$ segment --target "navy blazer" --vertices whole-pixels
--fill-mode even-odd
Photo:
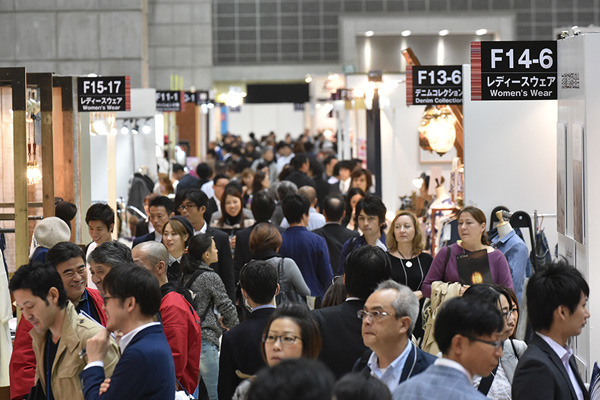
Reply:
[[[219,399],[227,400],[231,399],[237,387],[242,380],[235,373],[236,370],[248,375],[253,375],[257,373],[259,369],[266,365],[263,359],[261,349],[263,331],[275,309],[276,308],[264,308],[256,310],[250,314],[248,318],[235,327],[223,334],[219,364],[219,376],[218,387]]]
[[[316,310],[311,313],[317,322],[322,339],[322,348],[318,358],[321,361],[332,371],[337,379],[341,378],[345,374],[351,372],[356,361],[368,349],[363,343],[361,331],[362,322],[357,316],[357,312],[363,308],[364,304],[364,300],[349,300],[339,305]]]
[[[175,388],[175,376],[174,363],[171,351],[163,330],[162,325],[153,325],[142,330],[135,335],[122,354],[114,370],[108,391],[101,397],[103,400],[122,399],[135,400],[133,399],[161,400],[174,398]],[[104,369],[98,366],[82,370],[80,374],[85,400],[91,400],[100,399],[98,392],[101,385],[105,378]]]
[[[422,372],[435,362],[436,357],[418,348],[410,343],[408,344],[412,346],[405,362],[399,381],[401,383],[414,376]],[[368,351],[354,364],[353,372],[363,371],[372,372],[368,365],[368,361],[373,351]]]
[[[133,242],[132,247],[133,248],[137,245],[143,242],[151,241],[155,241],[155,231],[154,231],[142,236],[140,236],[135,238]]]
[[[535,334],[518,364],[515,373],[512,388],[512,397],[516,400],[524,399],[531,400],[539,399],[548,400],[577,400],[576,394],[564,365],[552,348],[539,336],[539,335]],[[589,394],[578,372],[574,357],[570,357],[569,363],[586,400],[590,398]]]

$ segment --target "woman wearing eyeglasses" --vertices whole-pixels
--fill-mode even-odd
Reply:
[[[263,359],[270,368],[285,359],[304,357],[314,359],[318,358],[321,348],[321,337],[317,325],[305,305],[290,302],[280,305],[272,315],[264,330],[262,348]],[[232,400],[245,400],[252,379],[247,379],[238,386]]]
[[[502,286],[485,284],[478,284],[470,287],[466,290],[463,296],[477,298],[483,302],[487,302],[498,307],[503,315],[505,323],[501,341],[503,349],[503,354],[499,361],[497,368],[487,377],[475,377],[474,384],[479,390],[490,399],[501,400],[510,400],[512,383],[516,367],[519,360],[527,348],[526,342],[510,338],[516,327],[518,315],[517,310],[517,305],[513,303],[509,290]]]

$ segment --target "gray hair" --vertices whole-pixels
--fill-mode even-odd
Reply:
[[[87,260],[88,263],[102,264],[113,268],[120,265],[133,263],[133,261],[130,248],[116,240],[103,243],[91,252]]]
[[[375,290],[376,291],[389,289],[396,290],[398,293],[396,297],[392,303],[397,319],[403,317],[408,316],[411,321],[407,334],[410,338],[413,332],[419,312],[419,302],[416,296],[410,288],[404,285],[398,283],[390,279],[379,283]]]
[[[275,190],[276,190],[277,197],[279,201],[281,201],[287,196],[291,194],[295,194],[299,191],[297,185],[290,181],[288,181],[284,180],[284,181],[279,182],[279,184]]]
[[[167,248],[161,243],[154,241],[146,241],[148,242],[143,242],[134,247],[135,249],[139,249],[143,254],[144,259],[153,266],[157,265],[161,261],[168,265],[169,260],[169,256]]]

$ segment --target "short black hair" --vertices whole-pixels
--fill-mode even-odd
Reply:
[[[504,327],[504,319],[498,307],[493,305],[488,302],[483,302],[475,296],[470,296],[466,297],[456,297],[449,300],[443,304],[440,311],[438,311],[434,329],[434,337],[442,354],[447,355],[451,347],[451,342],[455,335],[461,335],[467,337],[475,337],[485,335],[489,335],[503,331]]]
[[[389,258],[383,250],[376,246],[363,245],[355,249],[346,257],[345,264],[345,284],[348,295],[365,300],[371,295],[379,283],[388,279],[391,277],[391,264]]]
[[[297,170],[298,170],[308,161],[308,157],[304,154],[300,153],[299,154],[295,154],[295,156],[291,159],[290,164],[290,166]]]
[[[334,395],[336,400],[392,400],[392,396],[387,386],[379,379],[365,371],[355,372],[346,374],[340,379],[336,383],[334,387]]]
[[[149,208],[152,207],[164,207],[168,215],[169,215],[173,212],[174,208],[174,204],[172,200],[165,196],[158,196],[150,201],[149,204]]]
[[[481,284],[476,284],[469,287],[464,293],[463,297],[468,297],[472,296],[478,298],[482,301],[486,301],[492,305],[500,308],[501,302],[501,296],[504,296],[510,305],[512,302],[511,296],[509,292],[505,287],[498,285],[483,283]]]
[[[112,208],[108,204],[102,203],[94,203],[87,211],[85,220],[88,225],[92,221],[99,221],[103,223],[108,229],[115,223],[115,214]]]
[[[366,215],[376,216],[379,218],[380,230],[383,234],[385,228],[386,214],[387,210],[385,205],[380,198],[374,195],[367,194],[356,204],[355,211],[355,223],[358,227],[358,218],[361,211],[364,211]]]
[[[323,164],[318,160],[314,159],[310,159],[310,170],[313,176],[313,179],[322,179],[325,173],[325,168]]]
[[[56,269],[50,265],[37,262],[31,262],[17,269],[9,283],[9,289],[11,293],[17,290],[30,290],[34,296],[40,297],[48,305],[47,298],[50,288],[54,287],[58,290],[59,296],[57,304],[61,310],[65,308],[68,300],[66,291],[63,284],[62,279]]]
[[[267,190],[263,189],[253,194],[251,205],[251,210],[253,215],[256,222],[269,222],[275,210],[276,205],[274,200]]]
[[[241,269],[239,279],[240,287],[247,292],[252,301],[260,305],[270,303],[275,295],[277,289],[278,279],[278,273],[277,269],[266,261],[262,260],[251,260]]]
[[[129,297],[134,297],[138,305],[139,303],[141,313],[147,316],[155,315],[159,310],[162,297],[158,281],[155,276],[146,269],[132,262],[111,269],[105,277],[103,281],[103,289],[113,297],[123,300]]]
[[[336,159],[337,161],[337,156],[330,154],[330,155],[326,157],[323,161],[323,165],[326,166],[333,160]]]
[[[222,173],[218,173],[213,179],[213,183],[215,186],[220,179],[225,179],[229,180],[229,177],[226,175]]]
[[[85,255],[80,247],[75,244],[71,242],[59,242],[48,251],[46,255],[46,262],[55,268],[60,264],[73,258],[80,257],[85,263]]]
[[[172,166],[172,172],[180,172],[180,171],[184,172],[184,168],[181,164],[175,163]]]
[[[278,364],[272,367],[260,370],[256,377],[252,382],[249,389],[247,397],[248,400],[278,400],[282,399],[291,400],[331,400],[334,378],[332,373],[325,365],[318,361],[304,358],[295,358],[293,359],[285,359]]]
[[[573,314],[581,300],[582,294],[589,297],[589,286],[582,274],[573,266],[568,264],[565,259],[561,258],[555,262],[538,268],[530,278],[526,289],[527,305],[529,320],[534,331],[545,330],[549,330],[553,322],[553,315],[555,310],[561,305],[566,306]]]
[[[303,216],[308,214],[310,209],[310,205],[309,200],[305,197],[299,194],[292,194],[285,197],[282,202],[282,207],[283,213],[289,224],[295,223],[299,223],[302,219]]]
[[[341,195],[335,194],[326,196],[323,202],[323,213],[328,221],[340,221],[344,215],[345,209],[345,201]]]
[[[182,195],[181,202],[187,200],[193,203],[198,207],[203,207],[201,206],[207,207],[209,200],[207,196],[202,190],[198,189],[189,189]]]
[[[106,265],[112,268],[114,268],[122,264],[133,263],[133,261],[130,248],[117,240],[103,243],[94,249],[89,255],[87,261],[89,263],[94,263]]]
[[[200,179],[209,179],[212,175],[213,171],[211,167],[206,163],[202,162],[203,163],[199,163],[196,167],[196,173]]]
[[[346,169],[350,171],[352,171],[354,167],[355,164],[351,161],[349,160],[341,160],[335,165],[337,166],[339,172],[339,169]]]

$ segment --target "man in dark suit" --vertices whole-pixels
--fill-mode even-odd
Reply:
[[[389,279],[391,274],[390,262],[384,251],[376,247],[364,246],[353,251],[348,258],[344,278],[347,294],[346,300],[343,304],[312,311],[322,336],[322,349],[319,355],[319,359],[328,366],[338,380],[345,373],[351,372],[355,363],[367,349],[364,344],[361,333],[362,323],[357,314],[363,308],[365,301],[371,294],[379,283]]]
[[[295,155],[293,159],[290,161],[290,165],[294,170],[284,179],[292,182],[299,188],[303,186],[310,186],[315,188],[315,181],[306,174],[310,171],[310,161],[306,155],[300,153]]]
[[[531,276],[526,291],[529,320],[535,333],[526,351],[517,365],[512,388],[512,397],[516,400],[533,400],[537,399],[552,400],[582,400],[591,398],[578,372],[576,363],[571,350],[566,344],[569,338],[580,334],[590,315],[587,306],[589,287],[582,274],[574,267],[561,260],[555,263],[539,269]]]
[[[205,220],[205,215],[208,203],[208,199],[206,195],[202,190],[196,189],[190,189],[184,193],[178,210],[182,216],[189,220],[194,230],[193,234],[205,233],[213,237],[218,253],[218,261],[209,266],[220,276],[227,291],[228,297],[235,302],[235,286],[233,264],[229,236],[224,232],[217,229],[211,228]]]
[[[326,225],[321,228],[313,230],[313,232],[325,238],[329,252],[331,266],[333,271],[338,271],[338,266],[342,247],[345,242],[352,238],[357,238],[360,236],[358,232],[353,231],[341,226],[340,222],[344,216],[345,210],[345,202],[342,196],[338,195],[330,195],[325,198],[323,202],[323,211],[326,221]]]
[[[264,189],[253,194],[251,209],[256,223],[249,227],[237,231],[236,236],[236,246],[234,252],[234,260],[235,280],[238,280],[240,269],[254,257],[250,249],[249,244],[250,235],[257,224],[263,222],[269,222],[275,209],[275,201],[269,194],[267,190]],[[281,234],[285,229],[277,227]]]
[[[177,164],[173,164],[172,171],[172,176],[174,180],[178,181],[176,188],[176,193],[180,193],[186,190],[193,188],[201,188],[200,180],[196,177],[187,173],[182,165],[175,163]]]
[[[112,269],[104,279],[105,297],[105,308],[107,316],[107,327],[88,340],[86,348],[88,364],[80,374],[85,400],[100,399],[99,389],[105,378],[103,363],[108,347],[111,332],[120,331],[123,335],[119,343],[122,353],[111,378],[110,385],[101,399],[152,399],[161,400],[174,397],[175,388],[175,377],[173,357],[161,324],[154,321],[155,314],[160,310],[161,294],[158,281],[148,270],[134,264],[126,264]]]
[[[219,399],[231,399],[241,380],[236,373],[236,370],[247,375],[255,375],[259,369],[265,366],[261,350],[261,344],[263,331],[275,308],[274,296],[278,293],[279,289],[277,271],[273,266],[262,260],[254,260],[247,264],[240,273],[240,282],[241,290],[246,306],[252,310],[249,318],[227,332],[223,335],[219,365],[219,381],[218,385]]]
[[[392,393],[399,384],[427,369],[435,361],[436,357],[419,349],[410,341],[419,312],[419,302],[411,289],[390,279],[379,284],[374,292],[370,295],[365,303],[364,309],[360,311],[362,318],[362,335],[364,344],[372,350],[364,355],[354,368],[355,371],[366,371],[380,379]]]
[[[209,225],[212,215],[218,211],[221,211],[221,204],[220,206],[221,198],[230,179],[224,174],[219,174],[214,177],[213,182],[213,195],[207,201],[206,210],[204,214],[204,219]]]
[[[165,196],[160,196],[151,200],[149,204],[149,221],[155,229],[154,231],[142,236],[134,238],[133,247],[140,243],[147,241],[153,241],[162,242],[162,231],[164,226],[173,214],[174,208],[173,201]]]

